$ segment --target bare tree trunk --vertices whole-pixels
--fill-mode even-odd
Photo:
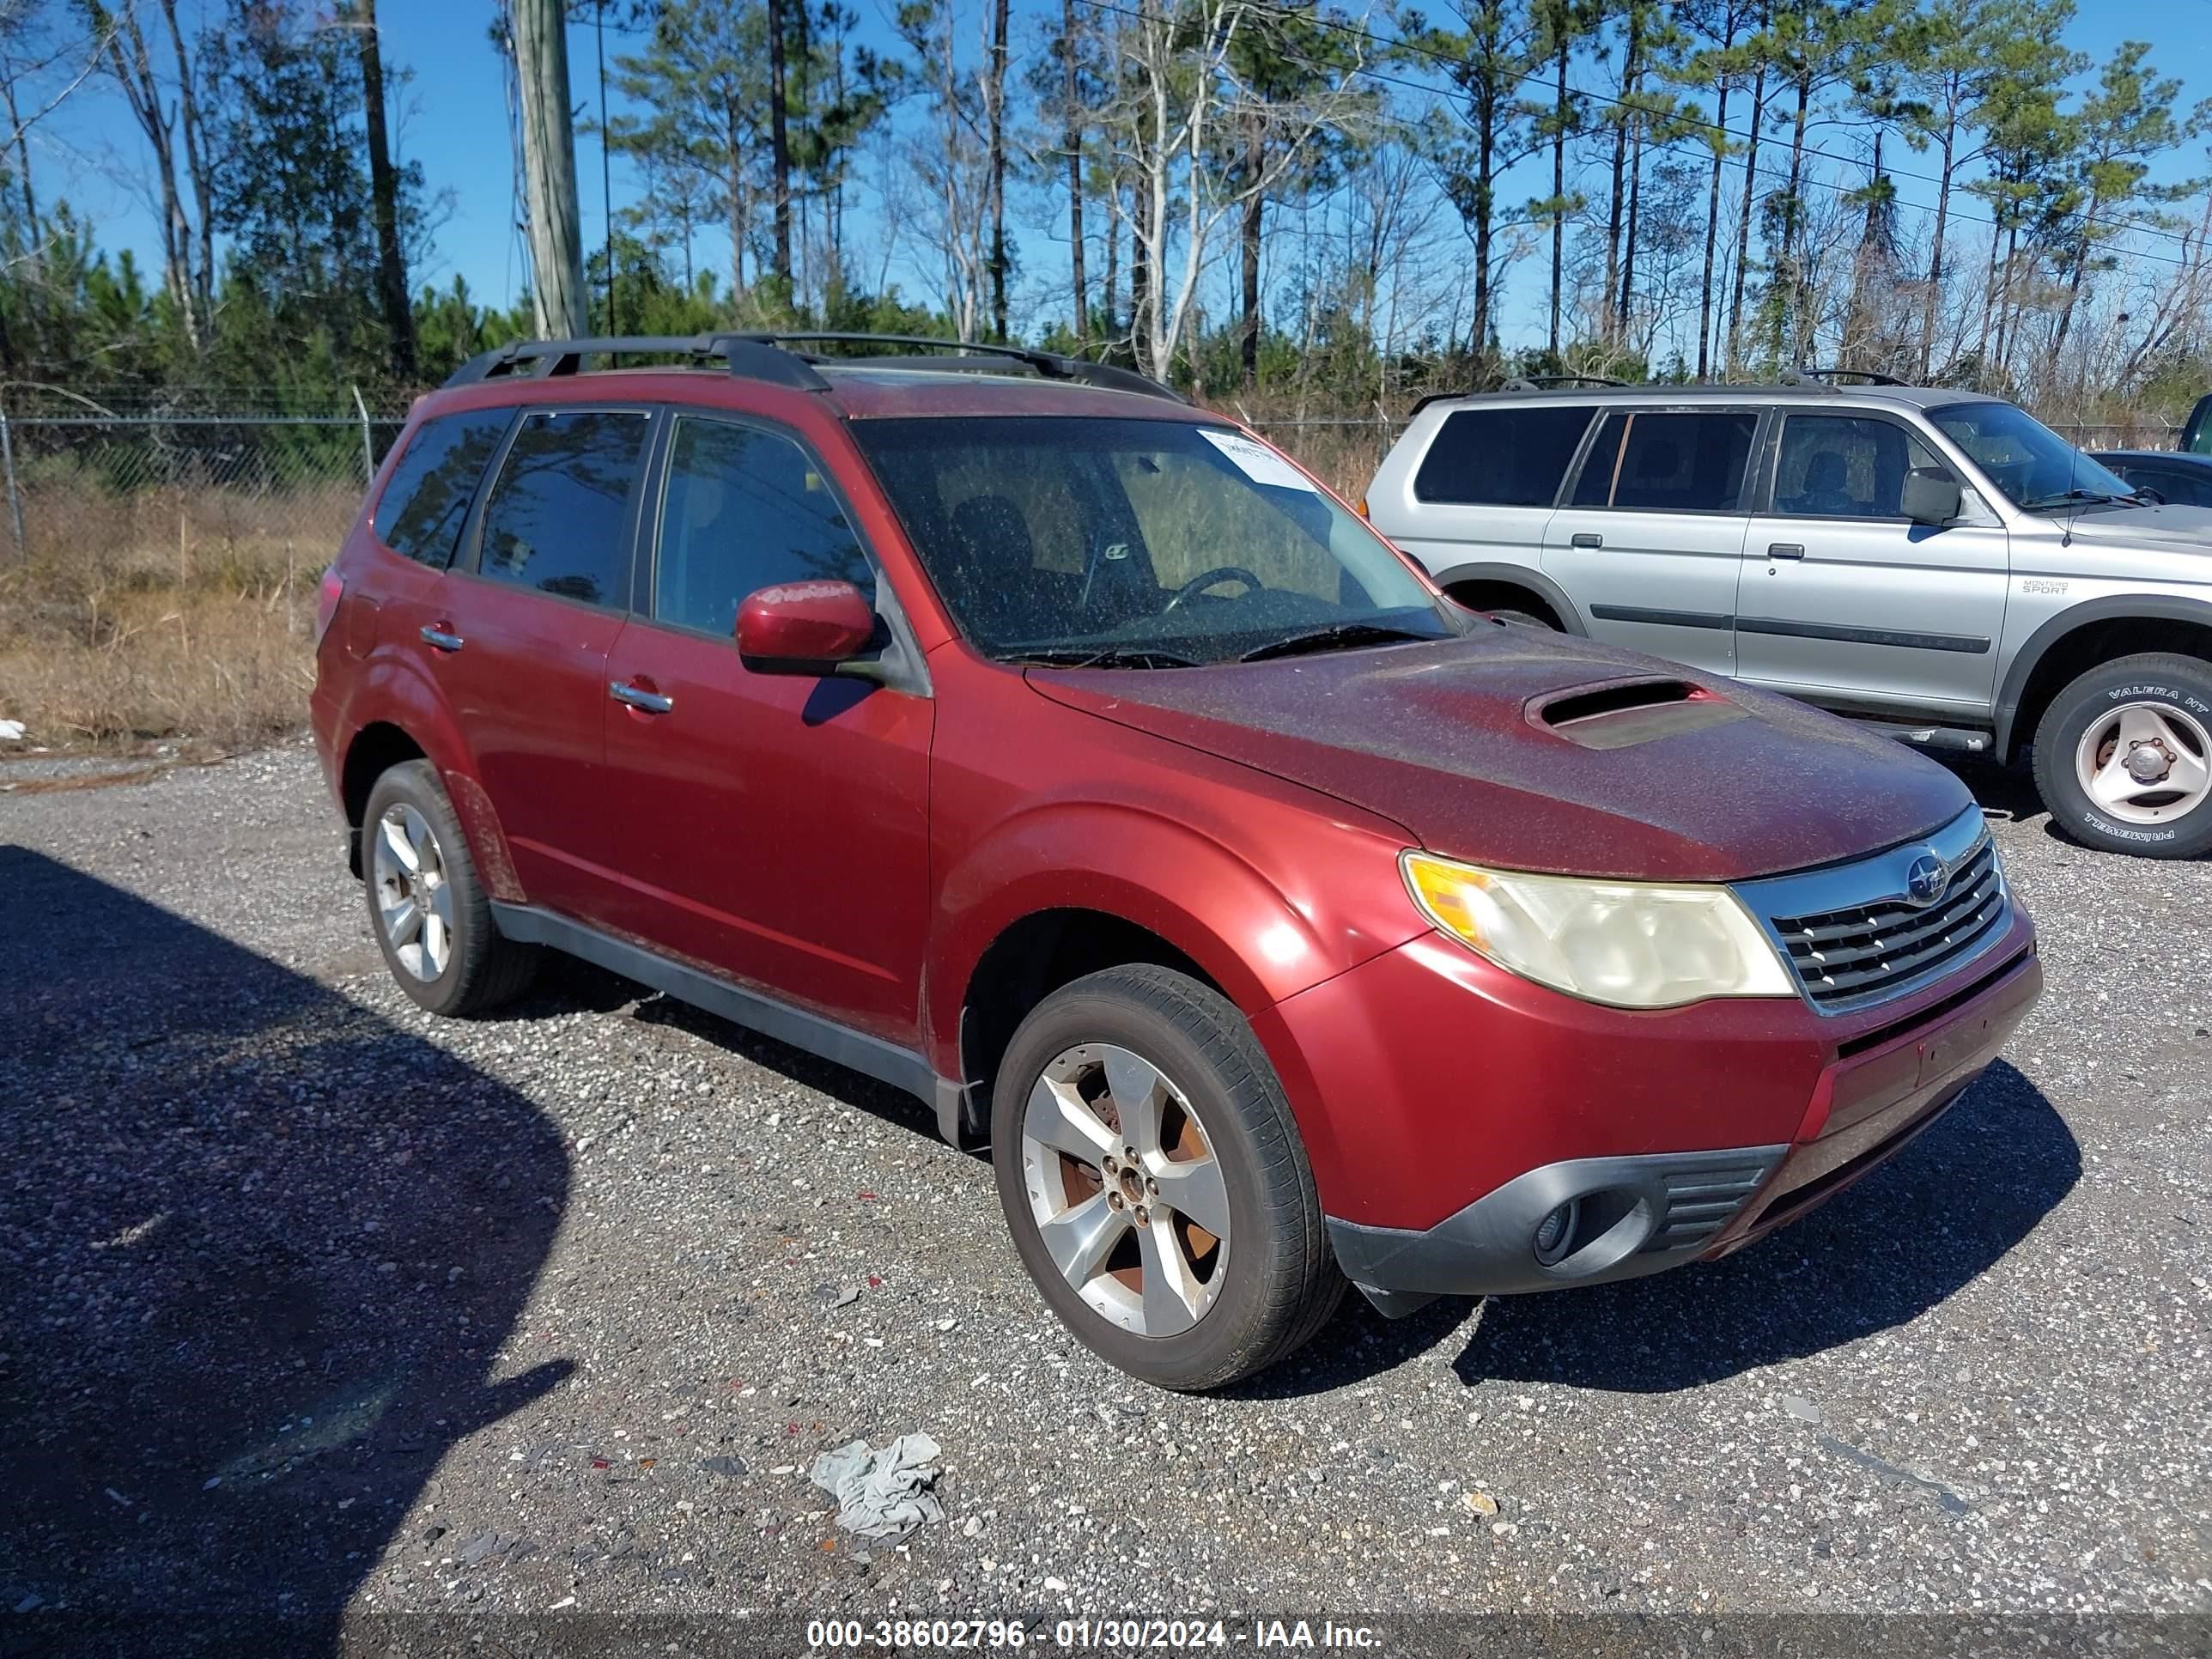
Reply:
[[[2008,359],[2008,339],[2018,237],[2017,223],[2008,228],[1996,295],[1996,330],[1994,362],[2001,373]]]
[[[744,112],[733,98],[724,106],[725,143],[728,170],[724,179],[732,246],[732,303],[742,308],[750,295],[745,271],[745,248],[751,225],[752,197],[744,182]]]
[[[1556,125],[1553,144],[1553,218],[1547,347],[1556,368],[1560,349],[1560,324],[1563,286],[1565,222],[1565,156],[1568,121],[1571,112],[1568,87],[1571,47],[1563,28],[1555,63],[1556,79],[1554,115]]]
[[[159,192],[165,283],[178,309],[185,337],[196,350],[201,343],[206,319],[193,267],[192,231],[180,197],[171,120],[135,9],[122,12],[106,41],[112,70],[153,155]]]
[[[1261,255],[1265,193],[1255,188],[1243,204],[1240,236],[1241,277],[1241,305],[1240,349],[1243,385],[1248,391],[1257,389],[1261,325]],[[1258,180],[1265,164],[1264,131],[1256,114],[1249,118],[1244,162],[1249,179]]]
[[[1620,252],[1624,205],[1627,135],[1626,123],[1620,112],[1615,112],[1615,138],[1611,171],[1611,184],[1605,254],[1605,282],[1601,329],[1605,338],[1611,341],[1615,336],[1614,296],[1617,292],[1620,271]]]
[[[213,198],[212,158],[204,143],[197,84],[174,0],[161,0],[162,10],[178,68],[177,123],[184,146],[185,169],[197,207],[198,255],[193,272],[199,315],[212,319],[215,264],[212,249],[213,228],[210,208]]]
[[[1699,295],[1699,318],[1697,374],[1701,381],[1709,376],[1711,339],[1714,318],[1714,275],[1719,235],[1727,115],[1731,87],[1724,76],[1719,82],[1716,125],[1720,136],[1714,143],[1710,178],[1706,239],[1703,258]],[[1728,15],[1723,51],[1732,50],[1736,27],[1736,18],[1732,6]]]
[[[793,271],[791,202],[791,158],[789,143],[786,51],[785,0],[767,0],[767,27],[769,62],[769,98],[775,273],[786,288],[788,303]]]
[[[1765,106],[1765,67],[1763,62],[1755,70],[1753,105],[1745,159],[1744,182],[1726,338],[1727,363],[1731,370],[1740,366],[1741,317],[1749,259],[1751,230],[1757,191],[1758,155]],[[1759,27],[1764,31],[1771,14],[1762,7]]]
[[[536,325],[540,333],[555,337],[582,337],[589,327],[584,285],[564,10],[561,0],[511,0],[514,44],[520,93]]]
[[[1624,57],[1622,89],[1629,106],[1620,111],[1630,150],[1626,227],[1622,247],[1616,333],[1625,337],[1629,327],[1632,300],[1640,190],[1641,160],[1644,140],[1644,118],[1632,103],[1640,90],[1643,13],[1634,0],[1629,0],[1628,31]],[[1616,196],[1620,190],[1620,152],[1616,149],[1614,186]]]
[[[397,180],[389,148],[375,0],[357,0],[357,31],[363,88],[367,148],[371,180],[373,216],[378,246],[378,279],[393,375],[401,385],[412,384],[416,374],[416,350],[409,287],[398,234]]]
[[[1146,338],[1152,308],[1150,279],[1151,264],[1149,242],[1154,234],[1150,222],[1150,193],[1142,177],[1132,182],[1132,228],[1129,283],[1130,299],[1129,317],[1133,338],[1139,343]],[[1146,373],[1153,372],[1150,362],[1139,362]]]
[[[1109,340],[1118,337],[1121,314],[1119,308],[1120,291],[1119,255],[1121,241],[1121,217],[1119,210],[1120,183],[1110,180],[1107,216],[1103,306]]]
[[[26,239],[35,243],[38,217],[30,155],[17,104],[15,76],[12,71],[0,76],[0,94],[3,94],[17,156],[17,182],[21,198]]]
[[[1923,340],[1918,378],[1925,384],[1931,375],[1937,313],[1945,274],[1943,262],[1949,204],[1954,167],[1956,120],[1947,121],[1942,143],[1938,199],[1933,227],[1928,287],[1923,307]]]
[[[1078,36],[1075,0],[1063,0],[1063,70],[1062,94],[1065,108],[1064,146],[1067,154],[1070,230],[1070,252],[1073,307],[1073,331],[1079,346],[1087,345],[1090,338],[1084,229],[1083,136],[1077,73]]]
[[[1801,73],[1796,82],[1796,96],[1790,163],[1787,191],[1784,249],[1790,284],[1790,347],[1793,364],[1802,361],[1810,336],[1804,313],[1809,296],[1803,252],[1802,164],[1811,88],[1809,73]]]
[[[1629,181],[1629,203],[1623,251],[1622,276],[1620,299],[1620,325],[1625,336],[1630,328],[1633,305],[1636,257],[1639,232],[1641,162],[1644,138],[1639,117],[1637,132],[1632,141],[1632,158]]]
[[[1005,229],[1006,189],[1006,150],[1004,131],[1010,0],[996,0],[992,41],[988,107],[989,187],[991,225],[990,275],[994,338],[1003,342],[1009,337],[1006,283],[1008,267]]]
[[[1473,295],[1474,313],[1469,331],[1469,356],[1480,362],[1487,351],[1492,330],[1493,185],[1496,146],[1497,105],[1490,87],[1486,85],[1474,94],[1477,145],[1474,234],[1475,250]],[[1485,6],[1486,15],[1494,17],[1494,4]]]

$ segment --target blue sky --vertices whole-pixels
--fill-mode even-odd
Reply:
[[[489,7],[466,0],[379,0],[386,64],[411,72],[397,111],[401,153],[422,165],[433,191],[450,193],[451,205],[429,264],[412,273],[416,284],[447,285],[458,272],[482,302],[503,303],[522,292],[526,268],[513,224],[511,169],[500,65],[487,40]],[[127,185],[139,161],[137,135],[111,88],[89,82],[52,120],[36,158],[43,197],[64,194],[95,225],[102,246],[134,248],[150,270],[159,266],[154,217]],[[2189,101],[2212,96],[2212,0],[2139,7],[2084,0],[2067,44],[2100,60],[2124,38],[2148,39],[2156,68],[2183,81]],[[1047,210],[1018,228],[1029,289],[1057,297],[1066,258],[1050,226],[1065,223]],[[591,134],[578,135],[578,161],[585,237],[594,246],[604,234],[599,147]],[[1505,325],[1509,345],[1534,328],[1543,281],[1533,261],[1508,279]],[[594,32],[587,25],[570,29],[572,93],[587,118],[599,113]],[[1016,0],[1016,40],[1036,42],[1059,18],[1059,4]],[[859,0],[862,40],[882,46],[889,40],[890,0]],[[702,265],[726,267],[727,241],[708,233],[697,246]],[[634,179],[619,156],[611,169],[617,210],[634,194]],[[927,281],[917,263],[893,271],[909,297],[921,297]],[[1899,194],[1907,204],[1932,202],[1932,186],[1904,179]],[[1542,193],[1549,185],[1532,170],[1526,185],[1512,180],[1506,200]],[[2171,172],[2207,170],[2201,149],[2178,160]],[[855,240],[874,240],[865,205],[854,217]],[[611,27],[605,35],[608,60],[632,44]],[[1923,160],[1892,157],[1906,171],[1925,170]],[[198,6],[212,0],[184,0],[187,16]]]

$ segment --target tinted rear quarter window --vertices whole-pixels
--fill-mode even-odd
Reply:
[[[390,549],[425,564],[442,568],[448,564],[482,473],[495,451],[514,412],[508,409],[491,409],[439,416],[423,422],[410,437],[377,505],[373,523],[377,534]]]
[[[619,606],[626,605],[630,505],[651,419],[642,411],[541,410],[526,413],[483,512],[479,574],[590,604]]]
[[[1575,506],[1667,511],[1741,512],[1758,415],[1750,411],[1615,411],[1607,414],[1583,466],[1573,496]]]
[[[1413,483],[1416,499],[1435,503],[1508,506],[1551,506],[1594,411],[1589,407],[1522,407],[1457,410],[1445,417],[1420,465]]]

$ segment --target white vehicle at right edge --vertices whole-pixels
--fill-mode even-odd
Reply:
[[[1369,487],[1369,516],[1466,605],[1632,647],[1793,695],[1921,746],[2016,759],[2032,745],[2036,785],[2056,821],[2085,844],[2144,856],[2182,859],[2212,851],[2212,508],[2158,503],[2002,399],[1832,371],[1778,386],[1620,386],[1589,381],[1425,400]]]

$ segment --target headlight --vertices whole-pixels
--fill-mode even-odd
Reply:
[[[1597,1004],[1637,1008],[1671,1007],[1712,997],[1790,996],[1796,990],[1778,954],[1735,896],[1724,887],[1686,884],[1644,884],[1491,871],[1410,850],[1401,856],[1405,878],[1415,902],[1431,921],[1502,969]]]

